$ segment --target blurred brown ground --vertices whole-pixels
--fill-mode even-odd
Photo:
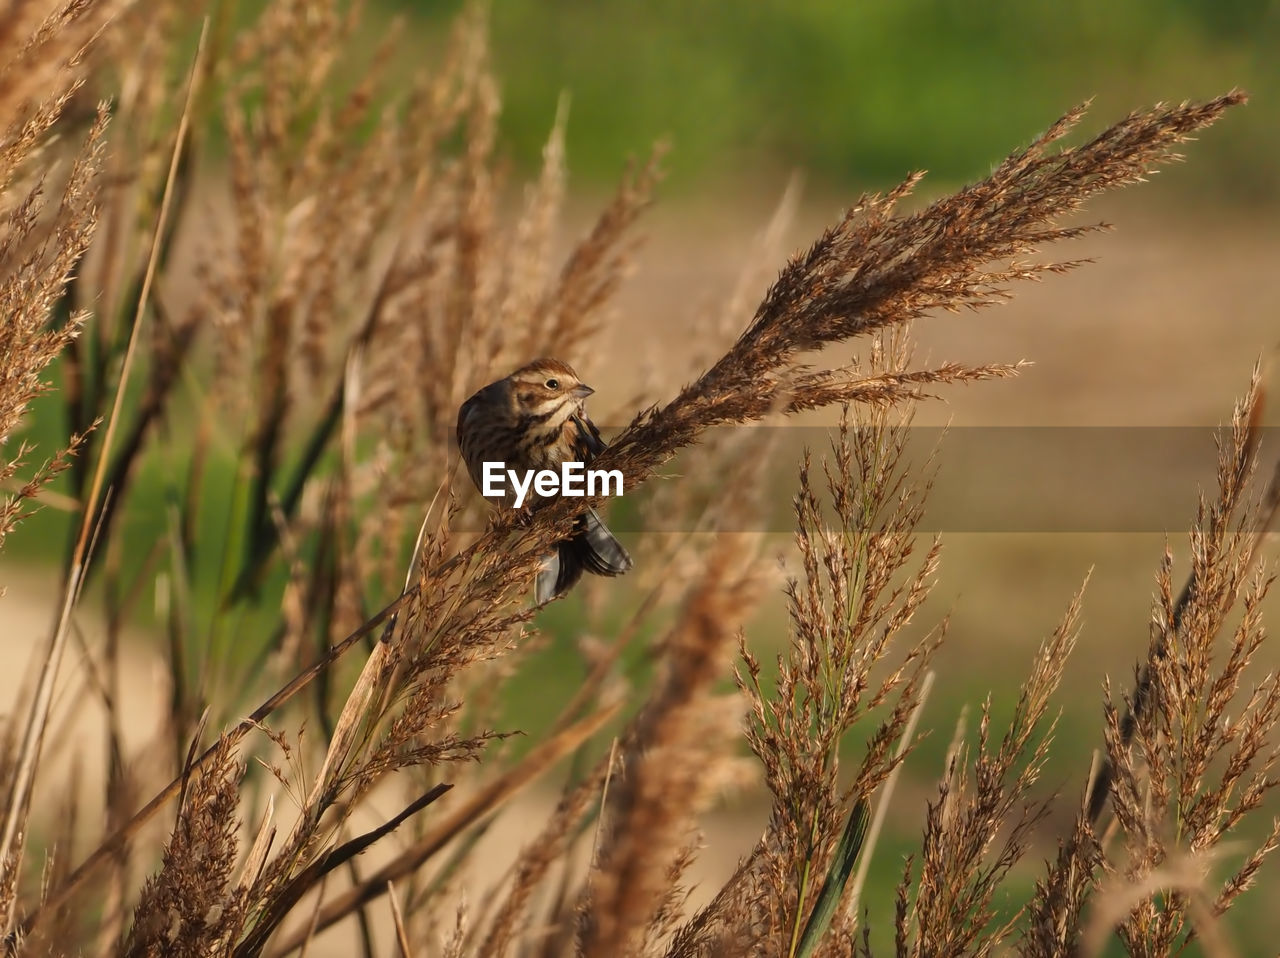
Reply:
[[[1017,288],[1012,303],[978,313],[929,317],[915,327],[920,361],[1033,362],[1016,380],[946,390],[945,401],[922,406],[917,422],[971,425],[1214,425],[1226,421],[1256,359],[1272,352],[1280,337],[1280,239],[1267,216],[1186,206],[1158,182],[1091,209],[1085,220],[1107,219],[1117,230],[1051,249],[1057,258],[1097,258],[1074,272]],[[949,740],[960,700],[977,706],[982,690],[1016,682],[1091,567],[1081,643],[1059,698],[1069,716],[1064,727],[1092,729],[1087,740],[1060,739],[1059,752],[1083,781],[1089,751],[1101,740],[1100,682],[1107,674],[1118,688],[1129,685],[1132,666],[1145,650],[1151,591],[1165,537],[1151,533],[969,534],[946,535],[939,585],[926,611],[932,623],[951,613],[950,637],[938,662],[939,682],[925,722]],[[706,341],[707,316],[726,297],[781,191],[779,185],[731,205],[711,201],[660,202],[647,219],[647,241],[597,351],[580,371],[599,391],[593,402],[597,418],[624,406],[644,384],[666,397],[694,374],[686,354],[690,340],[709,351],[729,344]],[[0,605],[0,699],[9,704],[50,626],[54,583],[10,563],[0,564],[0,582],[9,585]],[[764,809],[750,800],[726,810],[708,822],[708,845],[694,876],[718,884],[759,835]],[[126,739],[135,749],[145,744],[162,706],[156,668],[141,643],[127,653]],[[537,793],[509,812],[485,841],[495,851],[479,856],[499,875],[553,798]],[[101,731],[78,726],[60,761],[41,771],[58,777],[79,764],[81,786],[100,796]],[[811,242],[838,213],[841,202],[806,199],[780,245],[784,254]],[[895,805],[892,825],[918,830],[926,787],[936,769],[910,769],[916,782]],[[583,232],[596,206],[578,200],[564,242]],[[761,618],[765,638],[782,635],[782,603],[774,602]],[[1274,374],[1267,422],[1280,424],[1280,382]],[[345,954],[345,932],[324,937],[325,954]],[[99,640],[90,603],[80,617],[89,643]],[[1194,511],[1196,488],[1182,489],[1188,520]],[[739,330],[765,288],[760,284],[736,326]],[[1269,666],[1280,664],[1280,650],[1263,647]],[[1169,539],[1177,557],[1186,558],[1181,535]],[[790,536],[777,533],[775,552],[786,550]],[[366,872],[377,864],[377,849],[364,857]],[[1078,780],[1050,782],[1076,793]]]

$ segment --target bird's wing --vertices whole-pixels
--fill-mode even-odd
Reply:
[[[577,438],[576,445],[584,463],[590,463],[596,456],[605,451],[607,447],[594,423],[585,414],[574,414],[571,419],[577,429]]]
[[[475,407],[476,403],[476,398],[474,395],[460,406],[458,413],[455,430],[455,436],[460,447],[464,433],[464,427],[466,419]]]

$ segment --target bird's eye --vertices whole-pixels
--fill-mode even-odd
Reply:
[[[558,380],[554,378],[549,378],[545,383],[546,388],[551,390],[555,390],[559,388],[560,384]]]

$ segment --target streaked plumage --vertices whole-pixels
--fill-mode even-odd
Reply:
[[[585,413],[584,401],[594,390],[582,383],[572,368],[557,359],[539,359],[476,392],[459,408],[457,436],[461,453],[476,489],[483,491],[483,463],[496,460],[517,471],[555,469],[563,462],[582,462],[588,466],[605,447],[598,430]],[[586,571],[610,577],[627,572],[633,564],[629,555],[592,508],[587,508],[577,521],[574,534],[558,545],[557,554],[547,558],[536,584],[536,601],[540,604],[568,590]],[[508,485],[506,497],[491,500],[502,507],[511,496]]]

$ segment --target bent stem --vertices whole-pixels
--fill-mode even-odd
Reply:
[[[139,330],[152,287],[179,166],[190,123],[190,113],[199,84],[209,23],[205,18],[188,79],[187,92],[171,157],[163,196],[151,240],[148,261],[130,335],[89,494],[83,501],[80,527],[59,613],[42,666],[25,731],[11,789],[0,844],[0,887],[10,882],[20,863],[21,849],[14,846],[20,820],[24,817],[37,769],[52,702],[53,690],[69,632],[71,614],[80,593],[83,573],[91,551],[91,538],[107,502],[102,486],[137,348]],[[12,928],[17,896],[12,897],[1,931],[7,936]]]

